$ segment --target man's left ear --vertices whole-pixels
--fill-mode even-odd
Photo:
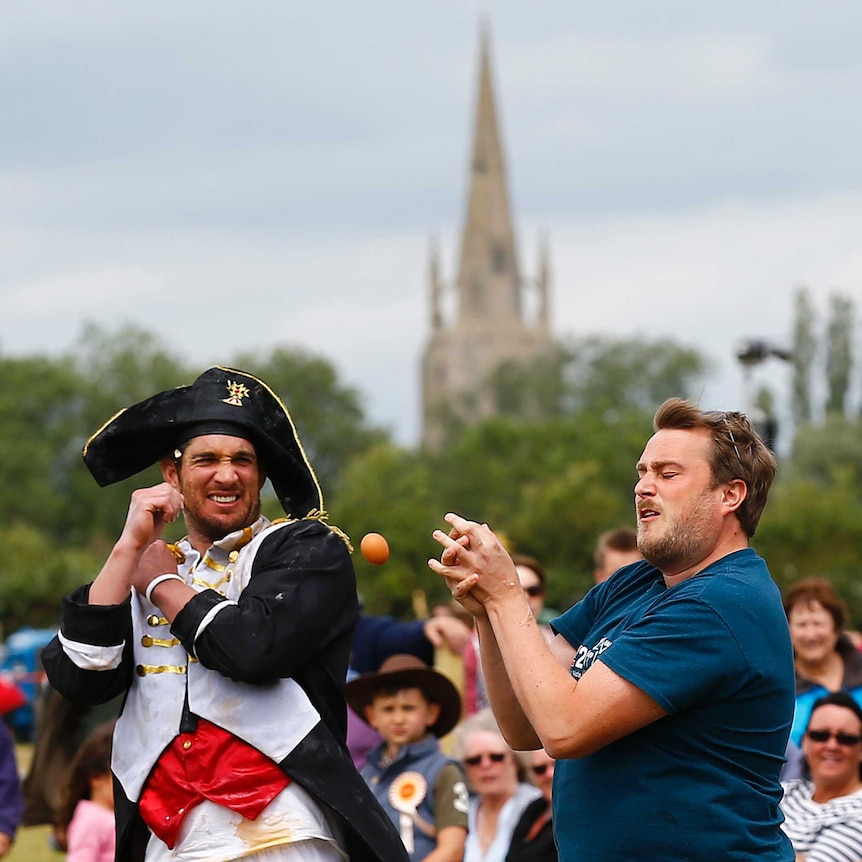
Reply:
[[[723,502],[727,509],[732,512],[736,511],[747,497],[747,486],[744,480],[739,479],[735,479],[726,483],[723,497]]]
[[[164,480],[174,488],[179,489],[178,467],[175,458],[171,457],[165,457],[160,460],[159,464]]]

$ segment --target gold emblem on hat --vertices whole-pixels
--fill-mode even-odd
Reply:
[[[229,397],[223,400],[223,402],[234,406],[243,406],[242,399],[250,395],[250,391],[244,384],[235,382],[228,380],[227,386]]]

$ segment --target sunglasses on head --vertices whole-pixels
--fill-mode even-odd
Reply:
[[[541,776],[546,774],[549,768],[550,764],[538,764],[530,767],[531,771],[537,776]]]
[[[839,732],[835,733],[825,730],[809,730],[805,733],[812,741],[820,743],[825,743],[834,738],[839,745],[846,747],[851,747],[862,742],[862,736],[853,734]]]
[[[524,587],[524,592],[531,597],[538,597],[544,595],[544,587],[540,584],[535,585]]]
[[[464,758],[464,763],[470,766],[477,766],[482,762],[483,758],[487,758],[494,763],[500,763],[504,761],[506,757],[506,754],[501,752],[493,752],[491,753],[484,753]]]
[[[722,411],[707,411],[704,415],[711,420],[723,422],[724,426],[740,464],[742,463],[738,446],[728,417],[731,416],[738,419],[744,418],[744,414],[738,413],[730,413]]]

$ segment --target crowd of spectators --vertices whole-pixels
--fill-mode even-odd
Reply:
[[[446,856],[421,853],[422,831],[435,828],[419,817],[412,859],[449,859],[466,862],[555,862],[557,856],[550,808],[555,761],[543,751],[514,752],[505,741],[487,705],[474,632],[457,609],[443,605],[428,620],[406,623],[383,617],[364,616],[355,637],[351,678],[375,676],[393,653],[406,653],[433,677],[442,652],[458,657],[458,678],[445,684],[459,695],[455,706],[447,688],[436,701],[445,701],[446,720],[436,722],[435,685],[422,690],[429,723],[410,744],[434,737],[422,750],[437,751],[449,785],[444,798],[454,813],[445,828],[459,836]],[[860,862],[862,858],[862,654],[856,633],[847,631],[848,613],[843,600],[828,579],[806,577],[783,594],[794,653],[796,680],[795,714],[782,778],[784,827],[800,862]],[[376,730],[385,726],[379,710],[375,721],[351,711],[350,750],[358,765],[366,764],[370,751],[376,760],[362,771],[373,783],[387,765],[387,745]],[[603,534],[596,548],[596,582],[611,576],[608,567],[630,564],[638,558],[632,532],[622,529]],[[546,573],[537,559],[516,556],[517,572],[536,618],[545,620]],[[395,808],[392,815],[403,834],[415,835],[404,823],[419,812]],[[67,794],[65,808],[59,813],[61,836],[74,810]],[[16,824],[9,822],[10,843]],[[463,824],[456,810],[463,806]]]

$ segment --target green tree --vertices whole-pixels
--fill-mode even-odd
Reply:
[[[827,413],[844,413],[846,405],[853,364],[853,316],[854,306],[851,298],[838,294],[831,294],[829,302],[829,317],[828,321],[826,366],[828,390],[826,409]]]
[[[569,356],[565,367],[567,412],[574,413],[587,410],[613,416],[622,410],[635,408],[651,412],[662,402],[671,396],[690,397],[696,393],[710,366],[705,357],[694,348],[682,346],[671,340],[613,339],[595,336],[573,341],[568,348]]]
[[[807,288],[801,287],[796,291],[794,303],[794,319],[792,405],[794,421],[798,423],[810,421],[812,417],[812,397],[811,390],[813,365],[817,349],[817,338],[815,334],[816,316]]]
[[[336,369],[328,360],[297,349],[276,347],[268,350],[240,353],[231,364],[261,378],[278,394],[290,414],[327,498],[337,489],[337,484],[351,458],[388,439],[388,432],[371,425],[365,417],[360,392],[338,380]]]
[[[50,535],[59,536],[68,504],[65,495],[72,454],[82,431],[82,383],[74,371],[63,363],[42,357],[0,359],[0,475],[5,492],[0,503],[0,524],[23,522],[41,525]]]
[[[120,410],[161,390],[191,383],[201,369],[192,370],[156,335],[133,325],[124,325],[112,331],[88,322],[83,328],[71,356],[63,360],[75,369],[80,382],[81,427],[78,433],[67,442],[66,465],[62,495],[69,504],[59,533],[71,542],[86,543],[92,536],[114,539],[122,529],[132,491],[136,488],[161,482],[161,474],[156,466],[141,474],[106,488],[99,488],[82,461],[81,452],[88,439]]]
[[[423,456],[388,443],[384,443],[353,457],[330,507],[331,521],[349,534],[355,547],[354,562],[360,592],[367,610],[377,614],[410,615],[414,590],[422,590],[434,598],[446,598],[445,586],[432,576],[425,563],[439,548],[431,537],[433,529],[444,526],[441,508],[432,495],[433,480],[429,463]],[[391,554],[388,563],[378,567],[367,562],[358,551],[361,538],[367,532],[382,533],[389,542]]]
[[[564,370],[570,356],[558,345],[551,350],[528,363],[505,362],[491,373],[488,383],[497,413],[503,415],[516,416],[529,421],[544,421],[563,415],[566,392]]]
[[[829,578],[850,606],[852,618],[857,622],[862,621],[862,584],[859,579],[859,549],[862,545],[862,509],[857,482],[849,470],[836,470],[829,483],[803,478],[795,478],[781,482],[773,491],[761,524],[754,539],[754,546],[767,561],[773,576],[784,591],[802,577],[817,576]]]
[[[89,549],[82,550],[71,546],[57,547],[49,535],[30,524],[17,522],[1,529],[5,552],[0,563],[0,625],[4,634],[10,634],[25,624],[37,627],[51,627],[58,623],[60,609],[60,597],[77,585],[92,580],[100,564],[99,558]]]
[[[792,456],[788,464],[784,465],[782,471],[789,480],[812,482],[823,489],[833,486],[839,476],[849,475],[862,502],[862,419],[848,417],[836,413],[827,415],[821,423],[806,423],[797,429]]]

